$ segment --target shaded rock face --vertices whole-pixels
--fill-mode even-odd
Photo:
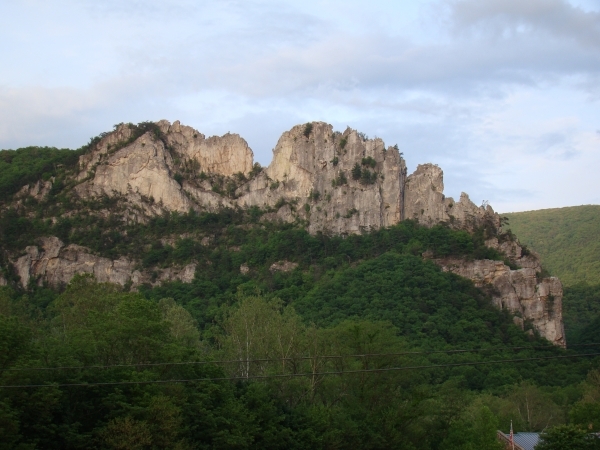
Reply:
[[[40,201],[47,197],[51,190],[53,185],[54,178],[47,181],[39,180],[31,185],[26,185],[17,193],[16,197],[19,198],[30,196],[39,201]]]
[[[92,255],[85,248],[73,244],[65,247],[63,243],[56,237],[42,238],[41,249],[36,246],[30,246],[26,248],[26,254],[17,259],[14,265],[24,287],[28,285],[31,279],[35,280],[42,279],[54,286],[68,283],[75,274],[93,274],[99,282],[109,282],[124,285],[129,280],[134,269],[132,262],[124,258],[114,261]]]
[[[472,280],[476,286],[481,287],[487,286],[491,287],[493,301],[496,306],[501,309],[505,308],[515,314],[515,321],[519,326],[524,327],[524,321],[530,321],[532,326],[544,337],[556,345],[566,347],[566,342],[562,314],[562,302],[563,292],[562,285],[559,279],[555,277],[540,278],[541,267],[539,257],[534,253],[523,254],[523,250],[517,242],[511,241],[500,243],[496,237],[485,242],[488,246],[503,251],[511,261],[522,268],[513,270],[501,261],[485,260],[466,261],[459,259],[444,259],[435,261],[442,269]]]
[[[23,287],[27,287],[31,280],[39,284],[46,282],[55,287],[68,284],[76,274],[91,274],[100,282],[107,282],[135,287],[143,283],[147,283],[156,285],[166,281],[178,280],[189,283],[194,279],[196,264],[190,264],[182,268],[171,268],[163,270],[154,279],[148,274],[135,269],[136,263],[126,258],[112,260],[91,254],[87,248],[73,244],[66,246],[57,237],[53,237],[42,238],[40,248],[36,246],[28,246],[25,250],[25,254],[12,263],[19,276]]]
[[[269,269],[272,273],[277,272],[290,272],[297,268],[298,267],[298,263],[292,262],[286,260],[282,260],[272,264]]]

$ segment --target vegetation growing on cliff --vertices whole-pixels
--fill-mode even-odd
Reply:
[[[15,150],[0,150],[0,201],[4,201],[14,194],[26,184],[36,182],[41,179],[46,180],[60,175],[77,164],[79,156],[84,152],[50,147],[28,147]]]

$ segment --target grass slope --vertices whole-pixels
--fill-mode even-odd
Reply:
[[[502,214],[509,218],[510,228],[517,236],[521,242],[527,245],[540,254],[543,264],[553,275],[558,276],[566,287],[572,286],[580,283],[585,283],[593,285],[600,284],[600,205],[587,205],[581,206]]]

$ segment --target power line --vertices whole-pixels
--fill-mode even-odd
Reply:
[[[107,365],[73,366],[41,367],[29,367],[9,368],[3,370],[7,371],[29,371],[73,370],[96,369],[103,369],[129,367],[148,367],[167,366],[190,365],[224,364],[241,363],[266,362],[294,361],[303,360],[326,359],[360,358],[394,356],[465,353],[472,353],[492,351],[505,351],[558,349],[554,344],[547,346],[496,347],[477,349],[463,349],[420,351],[395,352],[391,353],[373,353],[359,354],[337,355],[326,355],[306,356],[275,358],[242,359],[203,361],[144,363],[121,364]],[[579,347],[600,346],[600,343],[593,343],[589,344],[577,344],[570,347]]]
[[[121,385],[156,384],[197,382],[206,381],[244,380],[257,379],[284,378],[290,378],[310,376],[321,376],[366,373],[378,373],[392,371],[419,370],[438,368],[510,363],[544,360],[572,358],[576,358],[590,356],[600,356],[600,353],[592,353],[590,354],[566,355],[531,358],[505,359],[499,360],[429,365],[398,367],[374,369],[363,369],[339,371],[313,372],[283,374],[227,377],[184,379],[156,380],[142,381],[123,381],[92,383],[70,383],[27,385],[0,385],[0,388],[27,388],[50,387],[89,387],[98,386]]]

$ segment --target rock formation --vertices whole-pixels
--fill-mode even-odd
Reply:
[[[17,198],[23,198],[29,196],[34,198],[35,200],[40,201],[44,199],[48,195],[51,190],[53,185],[54,179],[52,179],[45,181],[39,180],[31,185],[25,185],[16,195]]]
[[[478,207],[470,200],[468,195],[463,192],[458,202],[450,197],[446,198],[443,194],[444,187],[443,182],[443,171],[436,165],[430,164],[418,165],[415,172],[407,177],[405,184],[403,218],[416,220],[420,223],[429,226],[445,222],[456,228],[471,230],[482,224],[485,220],[489,220],[496,228],[500,228],[500,218],[489,205]]]
[[[253,153],[244,139],[236,134],[227,134],[221,137],[214,136],[206,139],[204,135],[188,126],[181,126],[178,120],[171,124],[166,119],[157,123],[166,138],[167,144],[181,157],[191,161],[196,161],[199,168],[209,173],[216,173],[226,176],[232,176],[237,173],[247,174],[253,169]]]
[[[473,228],[486,218],[499,225],[499,218],[490,207],[476,207],[463,192],[458,202],[443,195],[443,174],[440,168],[431,164],[420,165],[414,173],[407,177],[406,163],[396,147],[386,147],[380,138],[370,139],[349,127],[343,133],[335,132],[331,125],[321,122],[295,126],[281,136],[274,150],[273,160],[266,170],[252,176],[253,154],[245,141],[235,134],[207,138],[193,128],[163,120],[157,123],[161,136],[148,132],[135,139],[130,125],[121,125],[101,139],[93,151],[80,158],[79,184],[74,188],[81,197],[121,195],[146,215],[157,215],[167,211],[186,212],[190,209],[214,211],[224,207],[258,207],[276,209],[270,218],[288,221],[307,220],[309,233],[326,232],[340,234],[358,233],[392,225],[404,219],[413,219],[430,226],[444,221],[458,228]],[[235,186],[234,193],[215,187],[215,176],[220,181]]]
[[[298,125],[283,133],[274,149],[272,163],[264,170],[253,163],[253,154],[245,140],[234,134],[208,138],[191,127],[163,120],[143,127],[122,124],[103,136],[79,161],[79,171],[73,191],[83,199],[105,196],[121,198],[127,205],[124,213],[127,220],[142,221],[169,211],[216,211],[222,208],[258,207],[266,211],[261,220],[298,221],[306,225],[310,233],[355,234],[390,226],[409,218],[427,226],[444,223],[451,227],[472,231],[481,225],[496,232],[501,229],[500,217],[488,206],[476,206],[464,192],[457,202],[443,194],[443,171],[434,164],[421,164],[408,176],[405,162],[396,146],[386,148],[381,138],[369,139],[363,134],[349,128],[342,133],[334,131],[331,125],[321,122]],[[517,242],[490,239],[487,244],[505,253],[520,269],[512,270],[502,262],[486,260],[476,261],[451,260],[437,261],[444,269],[471,279],[479,286],[493,286],[494,303],[515,313],[517,321],[522,327],[528,320],[539,333],[558,345],[565,345],[562,321],[562,286],[556,278],[537,279],[541,270],[536,255],[524,255]],[[168,280],[192,281],[196,265],[158,271],[152,277],[135,269],[137,263],[124,258],[113,260],[92,255],[86,248],[72,245],[66,246],[55,237],[48,237],[40,245],[27,247],[25,254],[13,262],[24,286],[32,279],[56,285],[66,283],[77,273],[93,273],[98,280],[134,286],[144,282],[158,283]],[[51,191],[53,180],[24,187],[19,194],[21,198],[28,195],[40,200]],[[271,271],[289,271],[291,262],[273,264]],[[242,265],[239,272],[248,274],[248,266]]]
[[[137,271],[135,262],[123,257],[115,260],[93,255],[84,247],[72,244],[67,246],[56,237],[41,238],[41,246],[28,246],[25,250],[25,254],[17,259],[13,264],[24,288],[32,281],[38,284],[45,282],[56,287],[67,284],[76,274],[93,274],[97,281],[113,283],[135,287],[143,283],[156,284],[167,281],[179,280],[185,282],[191,282],[194,277],[196,267],[193,263],[180,269],[172,268],[160,271],[154,279],[149,274]]]
[[[538,274],[535,269],[527,268],[512,270],[501,261],[483,260],[468,261],[447,259],[439,262],[442,266],[443,270],[452,272],[472,280],[476,286],[481,287],[487,285],[492,287],[492,297],[495,305],[499,308],[505,308],[515,314],[515,321],[523,330],[525,321],[530,322],[533,327],[544,337],[556,345],[566,346],[562,314],[562,285],[557,277],[549,277],[538,280]]]
[[[348,129],[343,133],[335,133],[331,125],[315,121],[308,130],[306,125],[298,125],[282,135],[275,148],[272,162],[266,170],[246,188],[241,186],[237,204],[241,206],[273,206],[280,202],[296,204],[296,210],[282,209],[280,216],[289,218],[290,213],[309,222],[308,232],[357,233],[395,224],[401,220],[400,175],[406,172],[405,164],[397,149],[391,147],[386,149],[381,139],[368,140],[352,129]],[[371,178],[352,179],[352,169],[356,165]]]

